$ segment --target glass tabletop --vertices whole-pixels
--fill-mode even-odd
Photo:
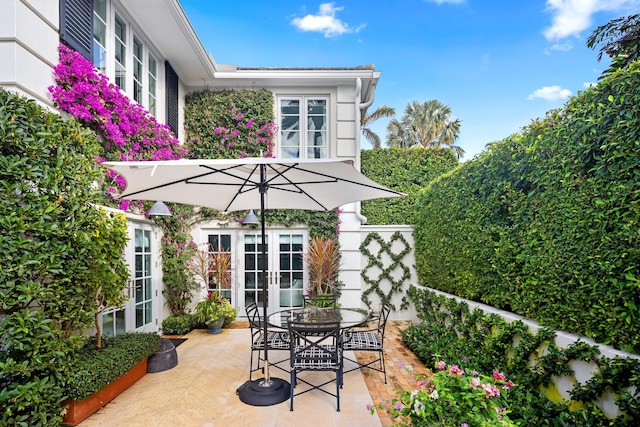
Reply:
[[[279,311],[267,316],[267,321],[270,326],[280,328],[287,329],[289,319],[300,321],[311,322],[323,322],[340,321],[340,327],[343,329],[354,327],[364,323],[368,320],[368,316],[354,309],[340,308],[321,308],[309,306],[307,307],[298,307]]]

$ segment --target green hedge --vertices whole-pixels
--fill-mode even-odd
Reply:
[[[419,148],[409,149],[392,148],[390,149],[374,149],[361,151],[361,170],[363,174],[379,183],[406,194],[406,197],[374,200],[362,202],[361,212],[367,219],[368,224],[390,225],[395,224],[413,224],[414,205],[419,192],[433,179],[458,165],[458,161],[452,151],[448,149]]]
[[[640,348],[640,291],[640,140],[640,63],[635,63],[630,68],[614,73],[598,84],[568,101],[563,109],[549,112],[544,119],[535,121],[520,134],[511,136],[484,153],[430,184],[417,203],[415,236],[417,273],[421,284],[492,305],[534,319],[547,326],[593,338],[598,342],[637,352]]]
[[[66,389],[68,397],[75,400],[81,400],[95,393],[123,375],[146,357],[150,356],[160,348],[161,342],[161,337],[154,333],[127,333],[113,337],[104,337],[102,349],[97,349],[93,340],[89,340],[85,347],[78,351],[69,369],[72,375]]]
[[[162,322],[162,328],[163,334],[168,335],[185,335],[193,329],[197,323],[193,315],[189,314],[182,315],[172,316],[165,318]]]

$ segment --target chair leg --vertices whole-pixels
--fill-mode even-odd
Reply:
[[[380,352],[381,365],[384,376],[384,383],[387,384],[387,379],[385,362],[384,357],[384,352],[382,349]]]

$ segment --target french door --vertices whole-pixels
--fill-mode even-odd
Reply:
[[[262,237],[260,232],[245,233],[242,237],[242,257],[239,270],[241,288],[238,294],[242,307],[252,302],[256,302],[260,308],[265,304],[265,297],[263,289],[263,274],[262,247],[264,243],[267,256],[266,275],[268,287],[267,305],[269,313],[290,307],[297,307],[303,305],[304,264],[303,259],[308,234],[306,230],[292,230],[269,230],[266,234],[265,242],[262,242]]]
[[[130,331],[143,332],[154,332],[158,330],[159,302],[159,288],[161,281],[161,273],[157,264],[159,245],[155,240],[156,235],[149,224],[140,224],[129,222],[130,240],[125,251],[125,258],[130,267],[130,280],[126,291],[128,298],[123,307],[106,310],[102,315],[102,329],[104,335],[111,336]]]

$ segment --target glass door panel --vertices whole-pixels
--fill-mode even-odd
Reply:
[[[262,236],[258,235],[244,235],[244,304],[245,306],[255,301],[260,308],[264,303],[263,278],[262,267],[263,263],[262,256]],[[269,249],[268,245],[269,239],[266,235],[265,249],[269,254]]]
[[[280,308],[298,307],[303,305],[303,234],[281,234],[278,236],[279,242],[279,263],[278,267],[279,275],[279,299],[278,304]]]
[[[134,257],[135,261],[134,295],[135,307],[135,329],[143,327],[151,322],[153,317],[152,306],[152,286],[151,241],[151,230],[135,229],[134,233],[135,237]]]

